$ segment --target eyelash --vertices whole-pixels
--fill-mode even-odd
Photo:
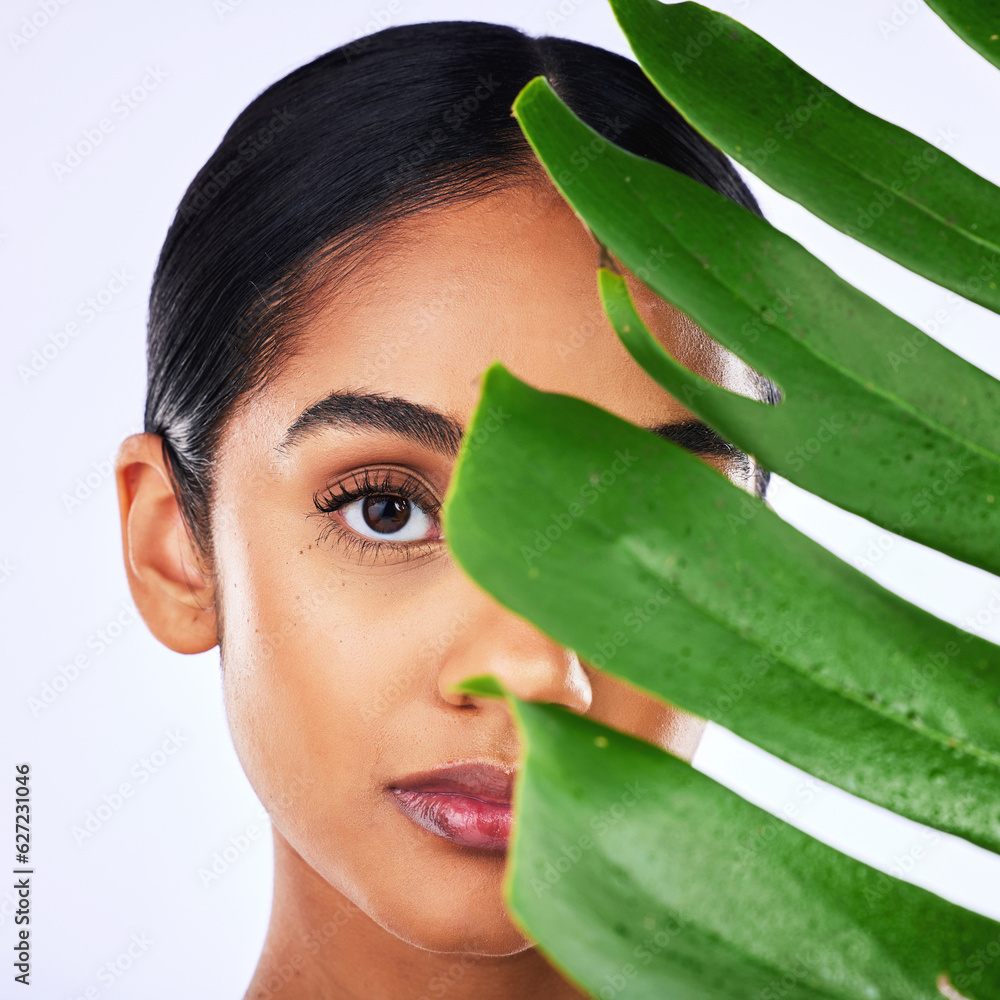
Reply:
[[[402,554],[409,558],[426,550],[436,539],[406,542],[379,542],[356,534],[335,514],[344,507],[367,496],[387,495],[408,500],[439,524],[440,504],[421,481],[412,475],[392,470],[373,470],[367,468],[351,475],[345,480],[315,494],[313,500],[316,510],[326,521],[317,541],[323,544],[333,532],[339,533],[341,545],[360,556],[385,554],[390,551]]]

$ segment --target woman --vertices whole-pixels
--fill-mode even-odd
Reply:
[[[701,723],[595,670],[478,591],[447,555],[438,513],[481,372],[496,358],[536,387],[577,395],[684,444],[751,489],[756,482],[753,464],[713,435],[630,361],[601,312],[595,287],[600,248],[548,183],[509,112],[525,82],[543,72],[580,117],[618,144],[687,173],[755,211],[756,204],[726,160],[667,107],[633,63],[597,48],[481,23],[455,22],[393,28],[332,52],[277,82],[244,110],[186,193],[163,248],[151,295],[146,432],[124,442],[117,465],[126,563],[132,593],[153,634],[173,650],[192,654],[220,645],[227,713],[240,761],[274,822],[275,886],[270,931],[247,998],[573,997],[581,995],[545,963],[506,914],[500,894],[519,746],[505,705],[454,693],[463,678],[491,672],[522,698],[555,702],[690,757]],[[663,344],[690,367],[740,392],[763,394],[763,382],[632,277],[629,282],[641,312]]]

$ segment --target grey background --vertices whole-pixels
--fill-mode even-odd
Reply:
[[[35,995],[55,1000],[111,994],[155,999],[179,996],[240,997],[258,956],[268,916],[271,869],[268,832],[232,749],[222,709],[216,652],[186,658],[160,647],[133,613],[122,567],[111,459],[122,437],[140,427],[143,394],[145,301],[156,256],[180,195],[237,113],[263,88],[298,65],[381,24],[478,17],[628,50],[603,0],[378,0],[363,4],[314,0],[186,0],[139,4],[116,0],[13,0],[0,13],[4,174],[0,197],[0,408],[3,424],[0,538],[0,607],[4,642],[0,775],[13,776],[14,762],[32,762]],[[739,17],[848,98],[924,137],[990,179],[1000,181],[1000,140],[995,127],[1000,75],[953,37],[922,3],[872,0],[737,0],[717,7]],[[696,765],[802,827],[883,869],[897,871],[960,902],[1000,917],[1000,859],[949,838],[936,836],[803,776],[713,726]],[[779,513],[894,589],[957,624],[988,607],[999,581],[889,536],[779,481],[771,494]],[[770,218],[862,288],[925,329],[939,309],[938,339],[998,375],[997,317],[952,297],[842,236],[752,180]],[[53,166],[106,118],[100,144],[67,171]],[[7,878],[0,880],[0,944],[7,955],[14,938]],[[977,630],[1000,639],[1000,623],[991,612]],[[22,378],[33,359],[41,370]]]

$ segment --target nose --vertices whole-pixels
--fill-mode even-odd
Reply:
[[[590,681],[575,653],[563,647],[469,584],[475,595],[466,606],[468,612],[461,629],[450,644],[441,664],[438,680],[439,694],[447,703],[462,707],[483,706],[490,700],[455,692],[453,687],[473,677],[492,673],[513,695],[523,700],[555,703],[580,713],[588,712],[593,696]]]

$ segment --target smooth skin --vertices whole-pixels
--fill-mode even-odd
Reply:
[[[156,436],[140,433],[123,442],[117,471],[127,572],[133,598],[154,635],[174,651],[196,654],[220,643],[226,707],[237,755],[274,824],[275,901],[264,951],[246,996],[250,1000],[414,1000],[446,994],[452,1000],[520,997],[553,1000],[583,996],[546,964],[507,915],[502,902],[503,855],[461,847],[418,827],[392,804],[386,788],[394,780],[447,763],[482,760],[510,769],[518,759],[518,737],[504,702],[454,693],[456,683],[491,672],[522,699],[557,703],[691,758],[703,723],[597,671],[495,602],[464,576],[433,529],[419,542],[361,542],[340,512],[320,513],[313,497],[363,474],[416,483],[437,503],[444,499],[454,457],[397,432],[333,423],[312,427],[292,444],[281,444],[298,415],[332,393],[365,392],[411,401],[465,425],[477,401],[480,374],[496,359],[537,388],[575,395],[645,427],[694,418],[629,359],[600,309],[596,286],[599,247],[543,178],[460,204],[418,214],[396,227],[392,244],[359,264],[349,279],[331,284],[297,340],[297,350],[263,392],[229,415],[220,443],[213,500],[211,559],[193,546],[174,497]],[[630,286],[641,313],[665,347],[697,371],[737,391],[753,392],[752,374],[631,275]]]

